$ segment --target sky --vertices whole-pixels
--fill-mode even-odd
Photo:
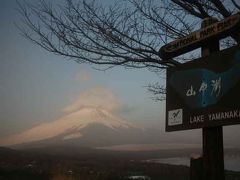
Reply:
[[[79,97],[92,96],[92,92],[96,93],[97,98],[101,98],[104,93],[109,92],[115,105],[123,107],[116,113],[128,120],[128,121],[158,128],[160,132],[165,132],[165,101],[161,102],[155,102],[151,99],[151,95],[147,92],[146,85],[162,80],[159,76],[146,70],[142,70],[126,69],[118,67],[104,71],[98,71],[89,66],[71,61],[59,56],[50,53],[33,44],[22,37],[14,24],[20,21],[19,15],[16,10],[17,4],[15,0],[1,0],[0,5],[0,104],[0,137],[23,131],[41,123],[53,121],[63,116],[68,112],[75,110],[74,108],[80,106],[82,102],[78,101]],[[184,135],[189,136],[193,135],[197,137],[196,141],[200,142],[201,136],[201,130],[193,130],[185,132],[177,132],[169,133],[173,136]],[[226,140],[238,137],[239,126],[233,127],[226,127]],[[25,0],[34,3],[38,0]],[[114,107],[113,103],[108,106],[110,108]],[[59,2],[62,0],[56,0],[53,2]],[[92,101],[97,105],[98,101]],[[101,2],[107,3],[106,0]]]
[[[148,124],[164,121],[164,103],[157,103],[151,100],[151,96],[147,91],[146,86],[152,82],[156,82],[160,79],[157,75],[146,70],[128,70],[118,67],[105,71],[98,71],[89,66],[70,61],[60,56],[53,55],[28,41],[22,37],[14,24],[21,21],[16,10],[17,4],[15,0],[2,0],[0,8],[0,59],[1,63],[0,70],[0,104],[1,102],[0,115],[1,122],[0,131],[0,136],[2,136],[23,130],[46,121],[51,121],[63,115],[64,113],[64,108],[70,105],[72,101],[83,93],[101,87],[113,93],[126,108],[120,114],[130,121]]]

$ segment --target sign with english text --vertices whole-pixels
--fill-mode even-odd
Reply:
[[[182,38],[176,40],[161,47],[159,51],[159,54],[162,59],[170,59],[172,58],[188,52],[197,48],[198,48],[204,44],[204,43],[209,42],[212,40],[218,40],[222,38],[233,35],[235,32],[239,31],[240,25],[240,14],[236,14],[226,18],[221,21],[215,23],[205,28],[202,28]]]
[[[191,129],[215,126],[231,125],[236,124],[240,124],[240,46],[236,46],[225,50],[214,53],[210,56],[197,59],[178,66],[179,67],[172,67],[167,69],[167,85],[166,108],[166,131],[173,131]]]

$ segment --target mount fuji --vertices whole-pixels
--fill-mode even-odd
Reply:
[[[144,133],[144,129],[137,126],[113,114],[108,111],[101,108],[91,107],[86,107],[74,112],[73,112],[58,119],[52,122],[44,123],[17,134],[11,135],[7,137],[0,139],[0,145],[3,146],[28,145],[35,145],[66,144],[72,144],[82,146],[95,147],[100,146],[120,144],[131,143],[135,143],[142,139],[140,138]]]

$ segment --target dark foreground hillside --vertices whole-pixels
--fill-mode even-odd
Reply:
[[[144,178],[148,180],[189,180],[189,168],[185,166],[167,165],[163,164],[143,162],[141,156],[136,152],[135,154],[131,153],[126,153],[116,152],[108,153],[104,151],[98,151],[83,149],[81,153],[69,155],[59,154],[52,154],[24,151],[18,151],[2,148],[0,151],[0,179],[4,180],[68,180],[120,180],[131,179],[131,177],[142,179]],[[226,174],[226,180],[240,180],[240,173],[227,171]]]

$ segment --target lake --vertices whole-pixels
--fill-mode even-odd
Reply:
[[[190,166],[190,157],[171,157],[173,158],[168,158],[152,159],[145,161],[148,162],[160,163],[164,164],[181,165]],[[228,170],[236,171],[240,171],[240,157],[238,156],[225,156],[224,160],[225,162],[225,169]]]

